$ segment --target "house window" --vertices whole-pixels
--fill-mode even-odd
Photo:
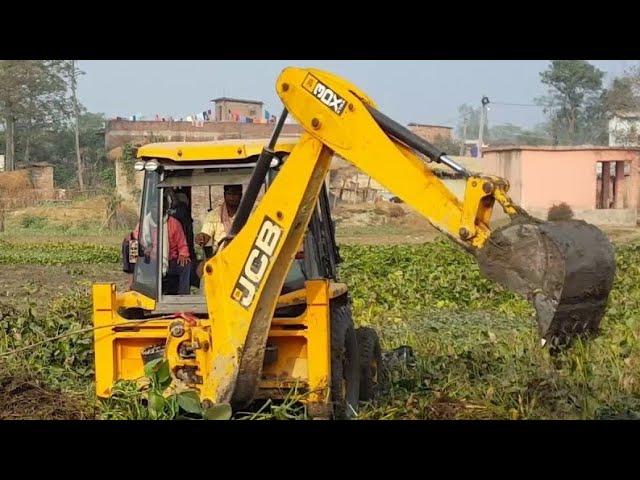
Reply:
[[[254,115],[256,114],[256,110],[254,109],[250,109],[249,111],[249,115]]]

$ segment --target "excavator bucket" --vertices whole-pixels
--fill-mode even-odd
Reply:
[[[529,217],[517,218],[508,225],[495,230],[477,253],[477,259],[482,273],[488,278],[501,284],[510,290],[524,295],[535,307],[539,332],[543,345],[548,345],[551,353],[555,354],[577,337],[597,336],[614,278],[615,264],[613,247],[601,230],[581,220],[570,220],[545,222]]]

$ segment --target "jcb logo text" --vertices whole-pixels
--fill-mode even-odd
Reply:
[[[252,305],[255,295],[261,284],[272,257],[282,234],[282,228],[273,221],[269,217],[265,217],[255,241],[249,254],[232,293],[232,298],[245,308],[247,309]]]
[[[341,115],[346,105],[346,101],[332,90],[312,75],[308,74],[302,86],[327,107],[337,114]]]

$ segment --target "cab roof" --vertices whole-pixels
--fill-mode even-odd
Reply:
[[[231,161],[241,161],[260,154],[263,148],[268,145],[269,139],[233,139],[227,140],[196,142],[169,142],[153,143],[142,146],[137,150],[137,158],[148,158],[169,159],[177,162],[210,161],[222,160]],[[276,144],[275,151],[290,153],[298,141],[297,137],[281,138]]]

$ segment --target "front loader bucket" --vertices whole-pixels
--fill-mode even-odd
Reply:
[[[601,230],[583,221],[575,220],[542,222],[531,218],[521,218],[493,232],[482,249],[477,252],[477,259],[482,273],[488,278],[501,284],[510,290],[521,294],[534,304],[537,315],[538,330],[544,344],[548,344],[552,353],[569,344],[576,337],[597,335],[613,283],[615,268],[613,247]]]

